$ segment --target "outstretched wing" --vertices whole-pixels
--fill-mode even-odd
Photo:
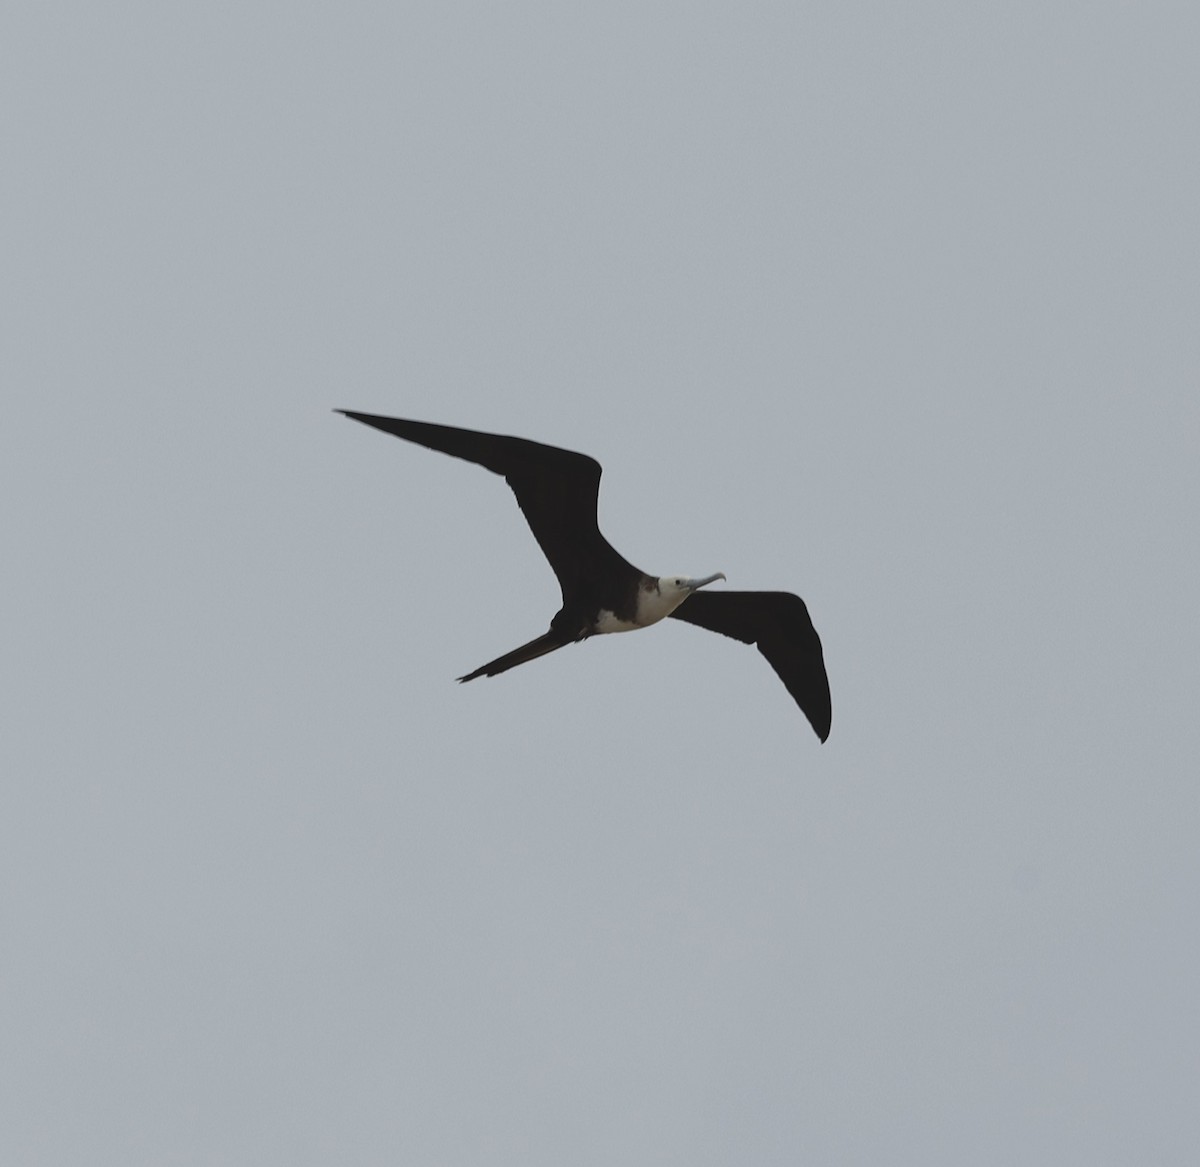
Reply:
[[[755,644],[774,669],[823,742],[828,738],[831,724],[831,700],[821,643],[803,600],[791,593],[747,591],[696,591],[669,615],[748,644]]]
[[[433,424],[340,410],[348,417],[401,438],[477,464],[507,479],[531,530],[559,580],[565,598],[585,579],[598,575],[627,573],[640,577],[641,573],[616,552],[600,533],[597,522],[597,502],[602,466],[589,456],[523,439]]]

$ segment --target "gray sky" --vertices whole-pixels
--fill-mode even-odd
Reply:
[[[17,1164],[1194,1164],[1199,1143],[1197,982],[1200,407],[1200,16],[1193,5],[605,5],[586,15],[554,4],[171,4],[11,7],[0,29],[3,203],[5,727],[0,742],[0,1161]],[[824,640],[834,698],[833,736],[823,748],[757,653],[675,621],[635,637],[606,637],[464,688],[452,679],[543,631],[559,600],[553,576],[499,479],[336,418],[337,406],[520,434],[592,453],[604,463],[601,527],[637,566],[802,593]]]

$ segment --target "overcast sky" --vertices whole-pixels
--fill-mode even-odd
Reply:
[[[1195,1164],[1199,1145],[1200,690],[1200,14],[1193,4],[692,4],[140,3],[13,5],[0,20],[3,379],[3,726],[0,748],[0,1161],[25,1165],[838,1165]],[[604,637],[466,687],[452,679],[542,632],[560,600],[554,578],[499,478],[338,418],[335,406],[518,434],[590,453],[602,461],[601,528],[638,567],[800,593],[824,640],[835,712],[823,747],[757,652],[673,620],[637,636]]]

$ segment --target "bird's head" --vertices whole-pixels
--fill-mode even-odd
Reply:
[[[681,576],[669,576],[661,577],[659,581],[659,589],[664,598],[680,602],[693,592],[719,579],[726,580],[724,573],[719,572],[707,577],[699,578],[693,578]]]

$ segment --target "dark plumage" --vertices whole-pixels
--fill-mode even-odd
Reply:
[[[339,411],[346,416],[409,441],[475,463],[503,476],[511,487],[533,533],[559,581],[563,602],[545,634],[458,679],[463,681],[492,676],[591,635],[641,628],[670,616],[756,646],[778,674],[822,741],[829,736],[831,717],[830,697],[820,641],[801,598],[784,592],[702,592],[698,589],[724,576],[720,573],[701,579],[650,576],[631,565],[605,539],[597,526],[597,501],[601,471],[599,463],[585,455],[523,439],[349,411]]]
[[[784,683],[788,691],[806,715],[823,743],[829,737],[831,723],[831,700],[821,643],[802,598],[790,592],[727,591],[723,592],[697,592],[669,615],[675,618],[757,647]]]

